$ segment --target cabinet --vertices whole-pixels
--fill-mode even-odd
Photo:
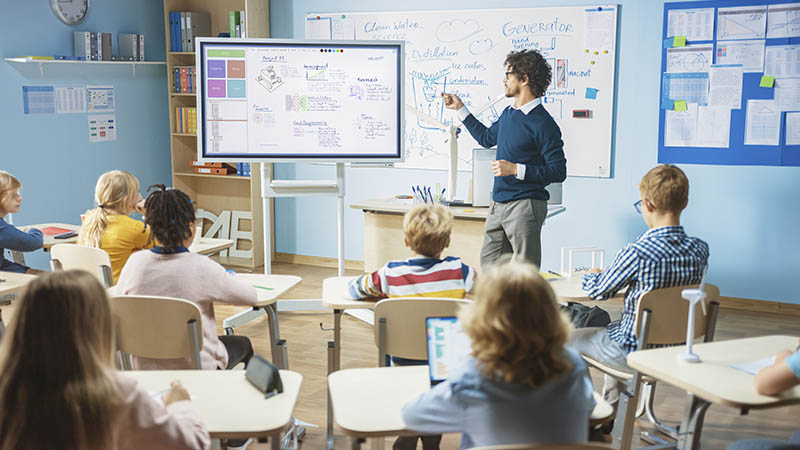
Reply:
[[[216,36],[220,33],[229,31],[229,11],[245,11],[247,37],[269,37],[269,0],[164,0],[164,18],[167,73],[167,87],[170,116],[170,146],[173,186],[187,193],[196,202],[197,207],[218,215],[224,210],[250,211],[252,217],[251,221],[241,220],[238,229],[253,232],[253,257],[249,258],[220,257],[220,263],[253,267],[263,265],[264,249],[263,242],[263,211],[260,184],[261,179],[258,164],[251,164],[251,177],[195,174],[190,161],[197,159],[197,134],[177,133],[175,109],[179,107],[196,107],[196,94],[173,93],[173,69],[177,66],[193,66],[195,62],[195,52],[170,52],[170,39],[169,11],[206,12],[210,14],[212,35]],[[247,243],[239,242],[238,247],[243,250],[247,250]],[[204,220],[204,233],[212,225]]]

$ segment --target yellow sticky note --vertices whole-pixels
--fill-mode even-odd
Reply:
[[[678,100],[680,101],[675,101],[673,107],[674,107],[674,111],[678,112],[681,111],[686,111],[687,109],[687,104],[685,100]]]
[[[775,78],[772,76],[768,76],[764,75],[766,76],[762,76],[760,83],[760,87],[765,87],[770,88],[774,87]]]
[[[686,46],[686,37],[684,36],[674,36],[673,45],[673,47],[682,47]]]

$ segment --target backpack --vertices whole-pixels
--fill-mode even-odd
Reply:
[[[561,310],[567,314],[575,328],[602,327],[606,327],[611,321],[609,313],[598,306],[589,307],[577,302],[568,302],[568,305],[561,305]]]

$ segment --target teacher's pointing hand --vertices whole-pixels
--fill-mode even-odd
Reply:
[[[445,107],[452,110],[457,110],[461,109],[464,105],[460,98],[456,95],[442,92],[441,95],[443,99]]]

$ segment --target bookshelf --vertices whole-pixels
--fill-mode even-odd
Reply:
[[[176,132],[175,107],[196,107],[196,94],[173,93],[173,68],[177,66],[195,66],[195,52],[170,52],[169,11],[184,11],[207,12],[211,17],[211,30],[213,36],[229,31],[229,11],[246,11],[246,37],[269,37],[269,0],[164,0],[164,17],[168,96],[170,117],[170,146],[173,186],[187,193],[196,202],[197,207],[218,215],[224,210],[251,211],[252,219],[249,224],[244,220],[239,223],[239,230],[253,232],[253,258],[218,257],[221,263],[249,267],[259,266],[264,264],[263,229],[263,211],[260,187],[260,172],[258,164],[251,164],[251,176],[195,174],[190,161],[197,159],[197,134]],[[211,224],[204,220],[204,233],[210,228]]]
[[[3,59],[7,62],[15,66],[23,67],[28,65],[38,67],[39,71],[40,77],[44,79],[44,67],[50,65],[56,66],[61,65],[67,65],[67,67],[78,67],[74,65],[88,66],[95,65],[122,66],[129,66],[132,72],[132,76],[136,77],[136,66],[164,66],[165,63],[160,61],[96,61],[56,60],[29,59],[22,57],[7,57]]]

